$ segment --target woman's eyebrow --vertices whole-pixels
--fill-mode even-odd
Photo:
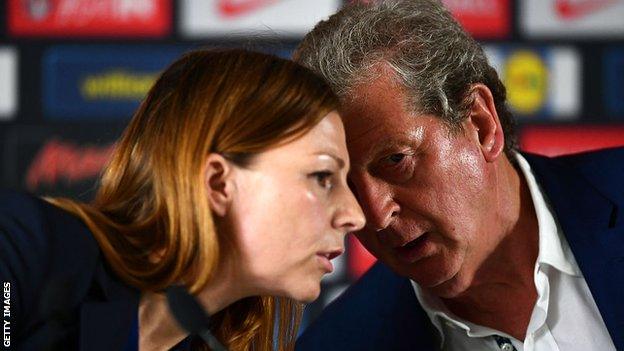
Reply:
[[[336,155],[332,152],[326,151],[318,151],[320,152],[315,152],[314,155],[319,156],[328,156],[333,159],[338,163],[340,168],[342,168],[345,166],[346,162],[340,157]]]

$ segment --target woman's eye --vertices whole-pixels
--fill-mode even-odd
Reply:
[[[317,181],[318,185],[325,189],[331,189],[333,185],[332,179],[333,173],[329,171],[318,171],[320,172],[315,172],[311,174],[311,178],[312,177]]]

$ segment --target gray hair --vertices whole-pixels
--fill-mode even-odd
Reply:
[[[369,3],[351,3],[325,21],[320,22],[303,40],[295,52],[294,59],[323,76],[342,99],[349,97],[351,89],[358,84],[375,78],[375,66],[384,62],[395,72],[407,95],[407,107],[411,112],[432,114],[441,118],[452,130],[459,130],[462,121],[466,118],[468,109],[472,105],[471,85],[477,83],[485,84],[491,90],[505,136],[505,151],[509,157],[516,146],[514,131],[515,121],[506,104],[506,91],[495,70],[490,66],[480,45],[464,31],[439,0],[388,0]]]

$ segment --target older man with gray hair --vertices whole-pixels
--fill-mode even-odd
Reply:
[[[351,162],[350,183],[365,213],[368,225],[356,237],[381,261],[324,311],[298,340],[298,350],[607,350],[624,349],[624,301],[618,296],[624,289],[624,149],[614,149],[553,159],[517,152],[513,130],[514,118],[506,106],[505,88],[479,46],[458,24],[438,0],[404,0],[350,4],[309,33],[297,49],[295,59],[325,77],[340,96]]]

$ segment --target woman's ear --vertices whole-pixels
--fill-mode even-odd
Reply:
[[[208,198],[211,209],[216,215],[221,217],[225,216],[229,208],[233,198],[233,193],[235,189],[233,177],[233,165],[221,155],[216,153],[212,153],[207,156],[205,166],[205,185]]]
[[[491,92],[488,87],[483,84],[474,84],[471,88],[471,95],[472,103],[469,110],[469,116],[468,121],[472,127],[473,132],[476,133],[481,150],[486,161],[491,162],[497,159],[503,150],[504,146],[504,135]]]

